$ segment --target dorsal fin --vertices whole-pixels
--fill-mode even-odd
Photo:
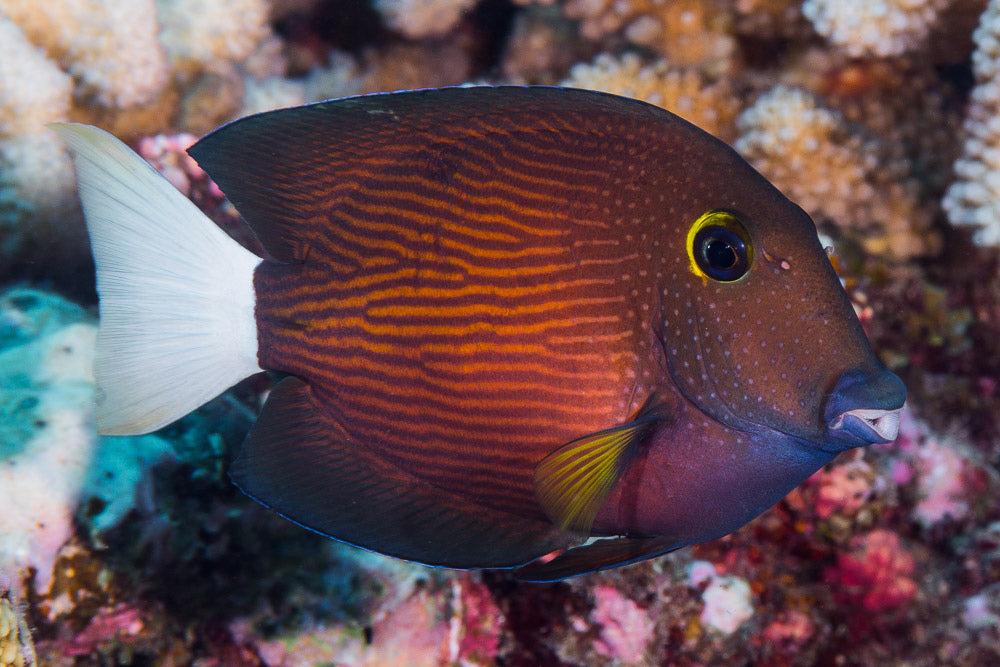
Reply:
[[[661,124],[668,113],[644,103],[596,92],[546,87],[471,87],[384,93],[329,101],[257,114],[227,124],[198,141],[188,151],[233,202],[272,258],[284,262],[302,262],[306,258],[310,223],[329,219],[344,194],[365,183],[383,189],[392,178],[443,169],[436,149],[474,137],[521,132],[606,130],[607,118],[614,117],[616,127],[627,117],[639,122],[656,117]]]

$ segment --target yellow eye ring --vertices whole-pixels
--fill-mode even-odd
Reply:
[[[737,281],[748,273],[753,263],[753,245],[748,231],[736,215],[727,211],[713,210],[703,214],[694,222],[688,232],[686,244],[692,273],[706,280],[725,283]]]

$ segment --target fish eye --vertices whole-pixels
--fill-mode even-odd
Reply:
[[[752,243],[748,232],[736,215],[725,211],[711,211],[700,216],[692,226],[688,235],[688,251],[693,273],[720,282],[732,282],[740,279],[749,271],[753,257]]]

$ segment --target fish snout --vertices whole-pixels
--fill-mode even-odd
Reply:
[[[839,447],[848,448],[871,444],[892,442],[897,436],[901,410],[906,399],[906,390],[901,380],[883,367],[870,371],[849,371],[841,376],[828,398],[824,412],[828,435]]]

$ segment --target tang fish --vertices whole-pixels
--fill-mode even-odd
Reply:
[[[451,568],[512,568],[519,579],[548,581],[633,562],[727,534],[758,515],[843,450],[895,438],[906,388],[878,362],[807,216],[722,142],[659,107],[597,92],[543,87],[475,87],[376,94],[272,111],[237,120],[207,135],[188,150],[235,205],[264,247],[263,259],[237,244],[121,142],[97,128],[72,123],[53,126],[72,150],[96,264],[101,320],[95,367],[98,427],[103,434],[145,434],[176,420],[248,375],[267,370],[281,374],[229,473],[242,491],[289,519],[337,540],[412,561]]]

